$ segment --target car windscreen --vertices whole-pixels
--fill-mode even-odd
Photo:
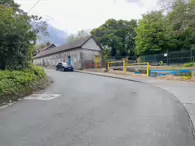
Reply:
[[[66,67],[68,66],[68,63],[64,62],[63,61],[63,66]]]

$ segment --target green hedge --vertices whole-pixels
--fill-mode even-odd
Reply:
[[[0,104],[14,100],[18,100],[17,99],[29,94],[36,89],[42,84],[46,81],[47,78],[44,69],[41,68],[36,66],[31,65],[26,69],[19,71],[12,71],[12,72],[7,70],[3,71],[0,71]]]

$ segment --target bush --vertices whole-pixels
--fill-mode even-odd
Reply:
[[[195,63],[188,63],[184,64],[184,67],[191,67],[195,66]]]
[[[31,73],[35,75],[41,79],[46,77],[46,73],[45,73],[44,69],[34,65],[29,65],[29,67],[28,68],[23,70],[23,71],[27,73]]]
[[[19,71],[12,71],[12,72],[7,70],[3,71],[0,71],[0,104],[4,102],[8,102],[11,100],[16,100],[21,97],[30,94],[34,90],[41,84],[46,81],[46,75],[43,69],[39,67],[31,65],[26,69]]]

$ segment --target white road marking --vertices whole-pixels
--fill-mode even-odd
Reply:
[[[0,107],[0,110],[8,107],[8,105],[4,105]]]
[[[33,94],[31,95],[26,97],[23,99],[32,100],[37,100],[48,101],[56,98],[62,95],[60,94]],[[0,110],[1,110],[10,106],[13,104],[14,104],[17,102],[13,102],[9,101],[11,102],[5,105],[0,106]],[[18,99],[19,102],[21,99]]]
[[[32,100],[41,100],[46,101],[54,99],[60,96],[60,94],[33,94],[23,99]]]

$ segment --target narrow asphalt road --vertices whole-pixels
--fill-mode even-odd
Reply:
[[[192,128],[186,112],[181,104],[169,93],[159,88],[140,83],[127,81],[116,79],[90,75],[74,72],[57,72],[53,70],[47,70],[48,74],[53,78],[54,83],[45,90],[38,94],[57,94],[61,96],[51,100],[41,100],[25,99],[15,104],[0,110],[0,146],[195,146],[195,140],[192,134]]]

